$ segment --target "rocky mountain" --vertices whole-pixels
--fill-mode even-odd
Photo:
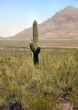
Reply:
[[[72,7],[73,6],[69,6],[67,7],[62,10],[58,12],[53,16],[41,24],[39,24],[39,30],[40,38],[43,39],[50,39],[48,40],[53,39],[78,39],[78,8]],[[25,29],[25,30],[12,37],[9,38],[12,39],[16,39],[20,40],[18,39],[24,39],[22,40],[27,39],[31,39],[32,37],[32,28],[28,28],[30,29]]]

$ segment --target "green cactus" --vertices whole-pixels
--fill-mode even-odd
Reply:
[[[33,42],[30,43],[30,47],[33,53],[33,59],[34,65],[39,64],[39,57],[38,57],[40,52],[40,48],[38,38],[38,27],[36,19],[33,23]]]

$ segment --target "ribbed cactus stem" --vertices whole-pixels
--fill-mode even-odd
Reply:
[[[40,50],[38,38],[38,27],[36,19],[33,23],[33,42],[30,43],[30,47],[33,53],[33,58],[34,64],[39,64],[39,57],[38,56],[40,52]]]
[[[39,40],[38,42],[38,27],[36,19],[33,23],[33,42],[36,49],[38,45]]]

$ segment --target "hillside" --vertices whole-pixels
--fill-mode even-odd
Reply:
[[[39,28],[40,38],[43,39],[49,39],[47,40],[54,39],[78,39],[78,9],[74,7],[70,6],[69,6],[64,9],[58,12],[53,16],[41,24],[40,23]],[[30,27],[29,29],[25,29],[24,31],[19,33],[16,35],[12,37],[9,38],[11,39],[19,39],[17,40],[22,39],[30,39],[32,36],[32,30]]]

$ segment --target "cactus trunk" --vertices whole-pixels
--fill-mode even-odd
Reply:
[[[30,47],[33,53],[33,59],[34,65],[39,64],[39,56],[40,50],[38,38],[38,30],[37,21],[34,21],[33,24],[33,42],[30,43]]]
[[[33,42],[36,49],[38,45],[38,28],[37,23],[38,22],[34,21],[33,26]]]

